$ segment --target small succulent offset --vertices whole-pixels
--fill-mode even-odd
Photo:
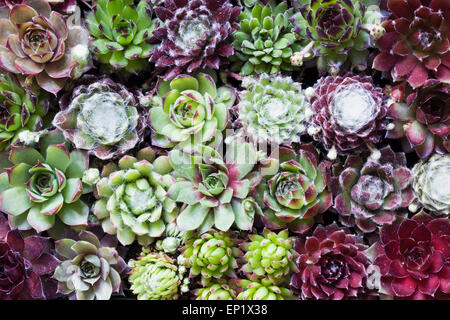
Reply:
[[[411,187],[413,176],[406,163],[405,153],[394,153],[389,145],[380,150],[381,156],[377,161],[370,157],[366,159],[358,155],[349,155],[344,164],[336,163],[333,167],[333,177],[331,181],[331,186],[335,195],[334,209],[340,214],[341,223],[349,227],[356,226],[364,232],[369,233],[375,231],[378,225],[391,224],[396,218],[398,213],[403,213],[413,201],[415,197]]]
[[[321,78],[313,87],[314,93],[311,98],[311,107],[313,111],[312,124],[308,129],[308,133],[312,135],[314,139],[322,142],[324,146],[329,152],[328,157],[333,160],[337,155],[343,155],[368,149],[374,150],[373,143],[379,142],[381,138],[381,132],[387,125],[386,115],[387,107],[383,98],[382,89],[374,86],[370,77],[347,74],[343,76],[329,76]]]
[[[61,222],[69,226],[86,226],[89,208],[80,198],[82,194],[88,192],[88,188],[84,188],[81,180],[83,173],[89,166],[88,154],[75,150],[69,153],[64,143],[60,143],[64,140],[58,133],[53,132],[41,139],[41,153],[30,147],[12,146],[9,158],[13,165],[0,175],[0,211],[7,214],[11,225],[16,227],[20,230],[28,230],[33,229],[39,232],[47,231]],[[59,144],[54,144],[57,140]]]
[[[155,246],[156,250],[165,252],[166,253],[172,253],[170,254],[176,253],[177,249],[183,245],[190,236],[191,238],[191,232],[181,231],[179,229],[175,222],[167,223],[164,231],[163,238],[156,241]]]
[[[427,158],[434,152],[441,154],[450,153],[450,85],[442,83],[434,79],[430,79],[425,82],[421,88],[411,92],[406,96],[407,90],[404,83],[391,88],[390,93],[393,103],[389,106],[388,115],[393,118],[395,127],[387,132],[387,138],[399,139],[400,138],[406,138],[405,145],[408,152],[412,147],[421,159]]]
[[[67,238],[56,241],[56,252],[62,257],[62,262],[56,269],[53,276],[58,282],[58,292],[68,295],[71,299],[82,300],[109,300],[113,293],[120,293],[122,282],[121,278],[127,269],[126,263],[116,250],[115,245],[111,243],[101,242],[95,234],[86,230],[80,232],[76,240]]]
[[[196,289],[193,293],[197,296],[196,300],[236,300],[236,290],[232,287],[224,280],[212,280],[207,286],[203,288]]]
[[[162,22],[161,26],[155,29],[149,42],[158,45],[152,52],[150,61],[155,63],[156,69],[165,72],[163,80],[169,80],[184,72],[189,74],[201,68],[219,69],[221,65],[228,63],[228,59],[234,52],[233,46],[229,42],[232,32],[239,26],[235,23],[242,8],[233,5],[227,0],[217,0],[213,1],[207,0],[166,0],[163,6],[155,6],[154,10],[157,16]]]
[[[449,25],[450,21],[449,10],[449,1],[411,0],[398,1],[394,0],[387,0],[387,7],[392,15],[381,24],[387,32],[376,42],[376,46],[380,51],[373,61],[373,68],[382,71],[389,71],[394,81],[406,80],[415,89],[424,85],[428,79],[436,79],[444,83],[450,84],[450,63],[449,59],[450,49]]]
[[[167,196],[171,199],[185,204],[177,218],[177,224],[180,230],[198,230],[201,234],[214,226],[219,230],[226,231],[234,224],[241,230],[251,230],[255,213],[261,214],[260,208],[248,194],[253,186],[259,182],[259,173],[251,172],[257,162],[257,155],[253,146],[247,143],[231,144],[227,147],[227,153],[224,160],[220,154],[212,148],[200,145],[192,155],[175,149],[169,152],[169,159],[175,173],[181,177],[168,191]]]
[[[67,81],[72,78],[72,72],[75,67],[84,68],[88,61],[75,61],[73,54],[82,47],[87,47],[89,39],[89,34],[83,27],[75,25],[69,25],[61,14],[51,10],[49,3],[45,0],[27,0],[20,4],[16,4],[10,8],[6,7],[1,10],[0,16],[9,16],[9,18],[0,18],[0,27],[2,31],[0,38],[0,67],[17,75],[22,85],[26,87],[33,87],[37,85],[47,91],[56,95],[64,86]]]
[[[185,246],[181,249],[185,267],[190,268],[190,278],[201,274],[201,281],[204,288],[213,279],[224,279],[224,277],[232,278],[236,278],[235,270],[238,266],[236,259],[242,255],[242,251],[237,247],[234,240],[229,233],[212,229],[196,238],[194,237],[187,241]]]
[[[294,0],[293,3],[299,12],[290,19],[295,25],[294,31],[302,38],[306,38],[311,41],[301,50],[300,65],[302,62],[303,58],[317,58],[316,63],[320,72],[330,71],[333,75],[341,69],[347,69],[355,67],[363,71],[367,65],[367,50],[371,43],[370,32],[365,26],[373,22],[375,13],[365,7],[376,1],[368,0],[361,1],[353,0]]]
[[[96,190],[100,199],[94,205],[93,212],[101,222],[104,231],[109,234],[116,234],[121,244],[128,245],[134,242],[136,238],[141,245],[147,246],[157,237],[163,235],[167,223],[173,222],[178,212],[175,202],[166,196],[166,191],[176,180],[168,174],[172,170],[165,155],[155,159],[155,152],[150,148],[140,149],[136,157],[125,155],[118,162],[118,168],[114,163],[104,166],[102,173],[102,177],[96,185]]]
[[[287,229],[281,231],[277,234],[265,228],[262,235],[253,234],[249,236],[249,242],[244,242],[241,247],[245,253],[244,258],[245,262],[241,270],[248,278],[252,280],[260,278],[266,278],[271,281],[273,285],[280,284],[288,280],[292,272],[298,271],[294,262],[296,253],[293,249],[293,239],[289,237],[289,233]]]
[[[437,213],[449,215],[450,213],[450,189],[446,187],[450,178],[450,154],[442,155],[435,154],[428,159],[420,162],[415,165],[412,170],[413,180],[412,185],[416,196],[421,205],[427,209],[437,212]]]
[[[144,0],[140,0],[136,7],[133,0],[94,0],[92,11],[86,16],[86,25],[93,40],[90,45],[93,51],[102,63],[108,64],[117,69],[124,69],[131,72],[135,72],[141,70],[147,66],[147,62],[151,52],[155,46],[147,42],[156,26],[157,21],[151,19],[152,13],[151,7],[148,2]]]
[[[71,94],[68,94],[61,99],[60,104],[61,111],[54,117],[53,124],[63,133],[66,140],[74,144],[77,149],[88,150],[100,159],[105,160],[117,155],[122,155],[132,148],[138,143],[144,127],[144,118],[139,115],[138,109],[139,105],[136,96],[124,86],[115,82],[108,78],[98,78],[85,76],[81,80],[82,84],[76,87]],[[105,122],[105,115],[109,116]]]
[[[157,87],[157,92],[160,103],[152,108],[149,113],[148,122],[153,130],[152,140],[153,144],[163,148],[171,148],[178,144],[180,148],[188,147],[199,143],[206,144],[211,141],[224,130],[228,123],[229,115],[228,109],[234,104],[235,96],[234,92],[230,88],[224,87],[217,89],[214,80],[210,75],[204,73],[200,73],[194,76],[184,75],[180,75],[170,81],[159,81]],[[222,102],[216,101],[219,92],[222,96],[226,95],[231,98]]]
[[[292,232],[299,233],[304,233],[310,229],[314,223],[314,216],[321,214],[330,208],[333,202],[332,195],[328,187],[330,179],[330,172],[331,162],[327,161],[319,162],[319,152],[309,143],[300,146],[296,153],[294,149],[282,148],[279,149],[279,157],[280,167],[279,172],[270,178],[266,184],[262,184],[258,190],[262,194],[261,197],[266,207],[262,219],[266,227],[270,229],[277,229],[288,227]]]
[[[0,265],[2,266],[0,272],[0,300],[38,300],[56,298],[56,289],[53,281],[49,278],[60,262],[53,254],[53,246],[49,238],[36,235],[29,236],[24,238],[18,230],[12,230],[8,227],[6,219],[0,215]]]
[[[250,280],[242,279],[237,280],[236,283],[240,288],[238,296],[237,295],[236,300],[294,300],[295,298],[292,294],[290,290],[284,287],[274,285],[272,281],[266,278],[264,278],[259,280],[257,279]]]
[[[22,88],[13,77],[12,75],[0,74],[0,150],[5,150],[9,149],[11,144],[15,142],[19,139],[19,134],[27,130],[35,132],[42,128],[44,117],[47,113],[49,107],[49,103],[44,94],[36,94],[28,90]]]
[[[335,223],[324,227],[320,225],[316,228],[311,236],[298,238],[295,245],[295,249],[299,255],[296,261],[299,272],[293,275],[291,281],[291,286],[295,288],[299,291],[299,297],[303,300],[329,300],[364,299],[375,295],[376,294],[367,288],[367,269],[370,265],[370,261],[364,250],[368,248],[363,244],[362,237],[351,234],[348,230],[340,228]]]
[[[450,292],[448,272],[450,265],[449,259],[450,255],[448,244],[450,237],[450,223],[448,218],[434,218],[421,211],[410,219],[405,219],[401,222],[383,226],[380,232],[380,240],[374,244],[368,252],[374,265],[378,267],[381,278],[379,292],[389,295],[396,299],[421,300],[449,300]]]
[[[292,30],[295,26],[291,23],[290,18],[293,14],[293,9],[288,7],[287,2],[282,2],[277,5],[275,0],[270,0],[266,6],[257,3],[251,8],[245,8],[239,17],[239,28],[233,34],[234,38],[233,45],[235,49],[235,55],[230,58],[232,62],[231,71],[237,72],[244,77],[253,73],[262,73],[273,74],[279,71],[292,71],[293,67],[290,62],[290,58],[293,53],[299,51],[301,47],[298,37]]]
[[[137,296],[138,300],[174,300],[178,299],[180,293],[188,292],[188,278],[182,279],[186,270],[183,266],[178,266],[172,258],[164,254],[156,252],[152,252],[144,248],[141,254],[136,260],[129,260],[129,267],[133,269],[130,271],[129,281],[131,284],[130,290]]]
[[[279,75],[273,76],[266,74],[262,74],[257,77],[248,77],[244,78],[242,85],[246,90],[240,93],[240,101],[238,105],[239,117],[237,124],[243,127],[247,135],[254,140],[261,143],[270,142],[289,145],[293,142],[300,142],[300,134],[305,133],[311,114],[308,101],[301,88],[300,84],[293,81],[290,77],[286,77]]]

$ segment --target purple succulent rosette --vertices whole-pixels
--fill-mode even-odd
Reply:
[[[240,7],[234,6],[227,0],[217,0],[213,1],[203,0],[166,0],[163,6],[155,6],[154,10],[157,16],[162,22],[161,26],[153,31],[153,36],[148,40],[151,44],[160,44],[151,54],[150,61],[155,63],[156,68],[164,73],[164,80],[169,80],[184,72],[191,73],[200,68],[219,69],[220,66],[228,63],[228,59],[234,52],[233,46],[227,42],[232,32],[239,26],[235,23],[241,11]]]
[[[336,163],[333,167],[333,176],[331,182],[332,191],[335,195],[334,208],[340,215],[341,222],[345,225],[351,227],[356,226],[365,233],[370,233],[375,231],[378,225],[390,224],[396,219],[398,210],[405,210],[412,203],[414,196],[411,185],[412,179],[411,171],[406,165],[406,158],[404,153],[396,153],[388,146],[380,149],[381,157],[377,160],[357,155],[349,155],[343,165]]]

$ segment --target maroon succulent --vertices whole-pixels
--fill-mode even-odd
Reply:
[[[420,158],[424,159],[430,156],[433,151],[441,154],[450,153],[450,86],[433,79],[428,79],[420,89],[407,93],[406,84],[401,84],[391,89],[391,95],[394,101],[389,107],[388,111],[388,115],[394,119],[395,128],[387,132],[387,138],[406,138],[408,143],[405,146],[407,151],[414,149]]]
[[[409,219],[405,219],[400,223],[383,226],[380,232],[380,239],[373,247],[373,262],[380,270],[382,290],[397,299],[450,299],[450,223],[448,218],[433,218],[427,214],[422,212]]]
[[[382,25],[387,32],[375,44],[381,52],[374,58],[373,68],[382,71],[390,71],[394,81],[406,79],[413,88],[417,88],[425,84],[426,80],[430,78],[446,83],[450,83],[450,43],[449,39],[450,29],[450,1],[446,0],[388,0],[387,5],[392,14]]]
[[[308,131],[316,140],[320,140],[328,151],[336,149],[337,154],[345,154],[366,149],[366,144],[376,143],[381,139],[380,132],[386,127],[387,121],[385,118],[387,111],[387,107],[383,99],[383,94],[382,89],[374,86],[370,77],[366,76],[349,75],[336,77],[330,76],[321,78],[314,86],[314,94],[311,98],[311,106],[314,112],[313,119],[313,124]]]
[[[161,27],[154,30],[149,42],[155,44],[160,44],[152,53],[150,59],[160,71],[165,71],[164,79],[169,80],[183,72],[191,73],[197,69],[207,67],[218,70],[220,65],[226,63],[229,57],[234,53],[233,46],[226,41],[238,25],[234,23],[240,14],[241,8],[230,4],[228,0],[166,0],[164,6],[156,6],[154,10],[157,16],[163,23]]]
[[[357,226],[364,232],[372,232],[376,230],[377,225],[390,224],[395,220],[399,209],[407,212],[407,208],[415,197],[411,187],[412,175],[406,164],[406,158],[404,153],[394,153],[389,146],[380,149],[381,157],[377,160],[371,158],[365,159],[357,154],[348,156],[343,166],[337,162],[333,167],[333,175],[331,185],[335,198],[334,207],[340,215],[341,222],[348,227]]]
[[[321,225],[318,226],[310,237],[302,237],[297,240],[295,244],[295,250],[300,254],[296,262],[300,272],[293,274],[291,281],[291,285],[299,291],[300,298],[304,300],[309,299],[333,300],[370,298],[374,293],[366,287],[367,279],[367,268],[370,264],[370,261],[364,252],[366,248],[360,237],[349,233],[347,229],[338,227],[335,223],[325,227]]]
[[[41,237],[36,235],[30,236],[24,239],[18,230],[10,230],[6,219],[0,215],[0,300],[21,300],[42,299],[51,298],[56,296],[56,282],[50,279],[51,275],[60,262],[59,260],[50,253],[51,245],[50,238]]]

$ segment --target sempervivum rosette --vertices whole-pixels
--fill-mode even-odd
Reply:
[[[325,227],[321,225],[318,226],[310,237],[301,237],[296,241],[295,248],[299,255],[296,261],[299,272],[293,275],[291,281],[291,286],[297,289],[301,299],[333,300],[354,299],[370,298],[373,293],[367,289],[367,269],[371,262],[364,252],[367,247],[363,243],[361,238],[352,234],[347,230],[343,228],[339,228],[336,224],[332,224]]]
[[[412,170],[414,178],[412,185],[417,198],[421,205],[430,210],[443,214],[450,214],[450,189],[446,187],[450,178],[450,154],[445,155],[434,155],[427,160],[416,164]]]
[[[61,99],[60,104],[62,111],[56,114],[53,123],[63,133],[66,140],[74,144],[76,148],[89,151],[102,160],[109,159],[117,155],[121,155],[134,147],[139,141],[139,135],[143,132],[145,119],[138,114],[139,103],[137,97],[124,86],[115,82],[108,78],[97,78],[89,76],[82,79],[79,86],[74,89],[72,93],[68,93]],[[108,115],[107,121],[104,115]]]
[[[157,16],[163,23],[161,27],[154,30],[153,35],[150,39],[150,43],[160,44],[151,54],[150,61],[155,63],[156,68],[167,71],[164,76],[165,80],[171,79],[184,71],[191,73],[199,68],[207,68],[217,69],[227,62],[229,56],[233,54],[233,46],[227,42],[231,34],[237,27],[235,23],[241,11],[240,7],[235,7],[227,0],[217,0],[213,1],[203,0],[166,0],[163,6],[155,6],[154,10]]]
[[[334,207],[341,216],[341,222],[348,227],[356,225],[364,232],[372,232],[376,230],[377,225],[390,224],[396,219],[397,212],[403,209],[403,213],[415,198],[411,186],[412,174],[406,165],[406,158],[404,153],[394,153],[388,145],[380,150],[381,156],[377,161],[370,157],[366,158],[356,155],[349,155],[343,165],[337,163],[333,167],[332,189],[336,196]]]
[[[304,133],[308,121],[311,114],[308,103],[300,84],[295,82],[290,78],[279,75],[275,76],[271,76],[267,74],[262,74],[257,77],[250,77],[244,78],[242,85],[247,90],[240,92],[240,101],[237,107],[239,111],[239,119],[235,124],[243,127],[246,133],[255,141],[262,143],[271,141],[278,144],[284,144],[289,145],[293,142],[300,142],[300,134]]]
[[[391,13],[390,18],[381,24],[387,32],[375,44],[381,52],[374,58],[373,68],[382,71],[390,71],[394,81],[406,79],[413,88],[417,88],[421,86],[430,78],[446,83],[450,83],[450,44],[449,37],[450,31],[449,27],[450,21],[450,2],[443,0],[388,0],[387,5]]]
[[[294,300],[295,298],[292,294],[290,290],[287,288],[274,285],[272,281],[266,278],[260,280],[256,279],[251,280],[241,279],[235,281],[239,287],[239,293],[235,300]]]
[[[23,238],[18,230],[10,230],[6,219],[0,214],[0,300],[13,300],[50,299],[56,297],[56,283],[49,278],[60,262],[53,254],[53,246],[49,238],[43,237],[35,235]]]
[[[236,292],[234,288],[229,285],[226,280],[216,280],[209,282],[207,286],[203,288],[196,289],[193,293],[197,296],[196,300],[235,300],[236,296]]]
[[[329,157],[334,158],[338,154],[344,154],[364,150],[372,144],[380,141],[381,132],[387,125],[386,115],[387,107],[383,99],[382,89],[375,86],[370,77],[347,74],[349,75],[336,77],[330,76],[321,78],[313,87],[315,92],[311,98],[311,107],[314,111],[313,118],[313,125],[307,130],[315,139],[321,141],[326,149],[330,151]]]
[[[279,149],[280,153],[279,155],[280,167],[279,172],[272,176],[267,182],[267,184],[261,184],[257,191],[264,194],[260,196],[266,207],[262,220],[268,229],[279,229],[287,226],[292,232],[299,233],[303,233],[309,230],[314,223],[314,217],[326,211],[332,204],[332,195],[329,190],[328,185],[330,178],[330,172],[331,162],[327,161],[319,162],[319,152],[310,144],[305,144],[300,146],[297,152],[292,149],[284,148]]]
[[[446,218],[434,218],[422,212],[409,219],[405,219],[400,223],[384,226],[380,232],[380,239],[371,249],[373,264],[379,268],[381,284],[380,292],[392,296],[396,299],[420,300],[431,299],[450,299],[450,282],[449,278],[450,266],[450,252],[449,248],[450,236],[450,221]]]
[[[394,101],[389,107],[388,111],[388,115],[393,118],[395,127],[387,132],[387,137],[395,139],[400,138],[406,138],[407,142],[404,146],[406,150],[414,149],[420,158],[424,159],[428,157],[434,152],[444,154],[450,152],[450,85],[442,83],[437,80],[428,79],[421,88],[410,92],[406,97],[406,85],[402,84],[394,87],[390,90],[390,94]]]
[[[47,1],[43,0],[28,0],[21,4],[16,4],[10,8],[6,7],[0,12],[0,16],[9,15],[9,18],[0,18],[0,26],[2,30],[0,38],[0,67],[12,73],[17,74],[23,85],[30,86],[35,82],[43,89],[55,94],[63,88],[67,80],[71,78],[73,69],[77,66],[84,68],[88,63],[87,59],[76,61],[74,56],[78,56],[80,51],[86,51],[89,38],[89,34],[82,26],[68,25],[66,21],[62,15],[52,10]]]

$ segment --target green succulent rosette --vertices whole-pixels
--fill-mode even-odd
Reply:
[[[144,69],[148,64],[148,59],[154,46],[147,41],[151,36],[158,20],[151,18],[152,14],[151,7],[147,1],[142,0],[135,6],[133,0],[97,0],[93,2],[92,11],[86,16],[86,26],[93,40],[90,45],[92,50],[97,56],[101,62],[111,65],[114,69],[124,69],[131,72],[135,72]]]
[[[214,80],[210,75],[204,73],[200,73],[196,76],[180,75],[170,81],[159,81],[157,88],[157,92],[161,105],[151,108],[148,118],[148,122],[153,130],[152,143],[157,146],[164,148],[171,148],[178,144],[181,147],[189,147],[198,144],[207,144],[216,138],[225,128],[228,122],[229,116],[228,108],[234,104],[235,96],[229,87],[222,87],[217,90]]]
[[[245,253],[244,257],[245,263],[241,269],[250,279],[257,279],[263,277],[268,279],[274,284],[279,284],[284,282],[288,279],[289,275],[297,269],[294,262],[295,254],[293,247],[293,240],[288,237],[289,233],[287,229],[281,231],[277,234],[265,228],[262,235],[253,234],[249,236],[250,242],[243,243],[241,247]]]
[[[241,85],[246,89],[240,93],[240,101],[238,105],[239,114],[239,118],[237,122],[252,139],[260,143],[272,142],[278,144],[284,144],[289,145],[293,142],[300,142],[300,134],[303,134],[306,130],[309,119],[312,113],[309,107],[309,104],[303,92],[299,83],[295,83],[290,77],[285,77],[280,75],[274,76],[266,74],[262,74],[257,77],[245,77]]]
[[[44,117],[47,113],[49,104],[45,94],[36,94],[28,90],[23,89],[13,77],[12,75],[0,74],[0,151],[9,149],[11,144],[15,142],[19,139],[19,134],[27,130],[32,131],[37,131],[41,129],[43,125]]]
[[[294,13],[292,8],[288,8],[287,2],[280,2],[278,5],[275,0],[271,0],[265,6],[261,3],[257,3],[251,8],[245,8],[241,13],[239,17],[239,27],[233,34],[234,38],[233,45],[235,49],[235,53],[230,59],[232,62],[231,71],[235,72],[239,72],[240,75],[245,76],[255,73],[264,73],[273,74],[280,71],[292,71],[293,69],[290,60],[291,55],[301,49],[299,37],[292,31],[294,27],[290,19]]]
[[[94,204],[93,212],[101,222],[104,231],[109,234],[116,234],[121,244],[128,245],[134,242],[136,238],[141,245],[147,246],[156,238],[162,236],[168,223],[174,221],[178,211],[175,201],[166,196],[167,190],[176,181],[169,173],[171,169],[166,156],[161,156],[155,159],[155,153],[149,147],[138,152],[137,157],[126,155],[119,160],[118,167],[112,163],[103,167],[102,177],[96,185],[96,190],[99,200]]]
[[[50,231],[55,225],[80,226],[86,226],[89,212],[89,208],[80,198],[82,194],[92,191],[88,186],[84,186],[81,180],[84,171],[89,168],[89,160],[86,153],[76,150],[69,153],[62,136],[56,132],[51,132],[40,140],[40,152],[32,147],[12,146],[9,156],[9,161],[14,165],[0,174],[0,211],[8,215],[10,224],[20,230],[28,230],[33,229],[37,232]]]
[[[263,214],[255,199],[249,196],[249,191],[261,181],[259,172],[253,170],[257,161],[257,155],[253,146],[247,143],[228,145],[225,159],[212,148],[205,146],[198,146],[192,155],[175,149],[169,152],[169,161],[179,179],[168,191],[167,196],[176,201],[186,205],[177,218],[177,226],[183,231],[196,230],[202,233],[213,227],[226,232],[234,223],[239,230],[251,230],[255,214]]]
[[[196,300],[235,300],[236,296],[236,291],[224,280],[216,280],[210,282],[206,287],[197,289],[193,292],[197,296]]]
[[[413,181],[412,184],[415,195],[422,206],[437,213],[449,215],[450,213],[450,191],[448,187],[446,187],[450,178],[450,155],[448,154],[443,155],[435,154],[428,159],[420,162],[415,165],[412,170]]]
[[[236,298],[236,300],[295,300],[295,298],[289,289],[284,287],[274,285],[272,281],[266,278],[261,279],[256,279],[252,280],[242,279],[236,281],[236,285],[240,287],[239,293]]]
[[[106,245],[101,242],[94,233],[87,231],[81,231],[77,240],[67,238],[56,241],[55,245],[56,251],[62,259],[61,264],[56,268],[53,276],[58,282],[58,292],[75,298],[78,300],[109,300],[113,293],[120,293],[122,282],[121,278],[127,267],[126,263],[111,244]]]
[[[269,179],[258,187],[260,198],[266,206],[262,219],[266,227],[270,229],[277,229],[288,227],[290,231],[302,234],[311,228],[314,223],[314,217],[326,211],[333,203],[333,197],[328,187],[331,171],[331,162],[327,161],[319,162],[319,153],[310,143],[301,145],[295,150],[288,148],[281,147],[277,156],[278,162],[275,158],[275,155],[270,155],[274,165],[279,162],[279,171]]]
[[[138,300],[174,300],[178,299],[180,291],[185,293],[188,279],[183,279],[184,267],[178,267],[173,259],[165,254],[155,252],[151,252],[147,249],[144,249],[138,259],[129,261],[129,267],[132,268],[129,278],[131,285],[130,289],[137,296]]]
[[[243,254],[239,248],[238,248],[228,232],[218,231],[212,229],[196,238],[192,238],[187,241],[185,246],[181,250],[185,262],[185,266],[190,269],[190,277],[201,275],[202,286],[206,287],[212,278],[219,279],[226,277],[232,278],[236,277],[235,270],[238,266],[236,259]]]

